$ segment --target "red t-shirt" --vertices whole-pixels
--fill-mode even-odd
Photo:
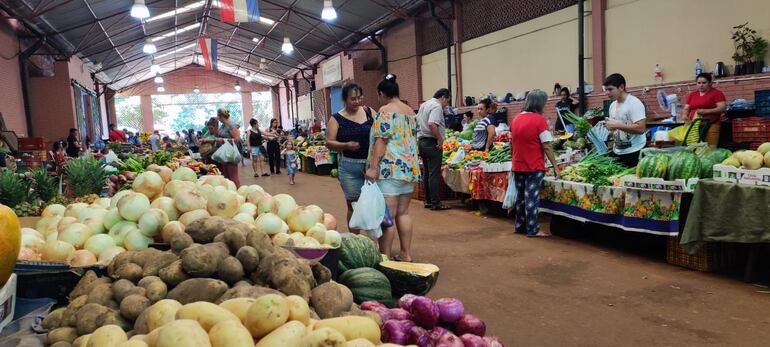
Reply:
[[[690,107],[690,111],[689,118],[693,119],[698,109],[712,109],[717,107],[717,103],[726,101],[725,95],[719,90],[715,88],[711,88],[709,91],[702,95],[701,96],[700,91],[692,92],[688,97],[686,102]],[[721,115],[706,115],[711,123],[718,122]]]
[[[109,132],[109,140],[113,142],[126,142],[127,140],[126,136],[124,132],[116,129]]]
[[[514,118],[510,127],[511,134],[512,166],[512,171],[523,172],[546,171],[545,166],[544,155],[541,144],[543,140],[550,141],[551,137],[546,120],[541,114],[535,113],[521,113]]]

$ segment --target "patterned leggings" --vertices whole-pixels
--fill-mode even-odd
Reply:
[[[538,215],[539,201],[539,195],[544,175],[544,171],[536,171],[534,172],[514,172],[514,177],[516,188],[516,198],[514,206],[515,210],[515,231],[521,233],[525,232],[529,235],[536,235],[539,231]]]

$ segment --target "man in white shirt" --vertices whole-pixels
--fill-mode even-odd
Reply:
[[[418,111],[417,118],[420,129],[418,134],[419,142],[419,153],[422,158],[425,171],[423,178],[423,184],[425,188],[425,207],[435,210],[445,210],[450,208],[440,202],[439,183],[441,172],[442,149],[445,136],[445,127],[444,110],[449,102],[451,95],[448,89],[442,88],[437,91],[432,98],[421,105]]]
[[[646,146],[646,112],[644,104],[637,98],[626,91],[626,79],[621,75],[616,73],[611,75],[606,78],[603,84],[607,93],[613,101],[609,109],[608,119],[605,120],[605,126],[608,130],[613,131],[614,145],[613,152],[617,157],[619,162],[628,167],[633,167],[637,165],[639,161],[639,152]]]
[[[160,137],[159,133],[156,129],[148,139],[148,142],[149,140],[151,146],[151,150],[154,151],[158,150],[159,147]]]

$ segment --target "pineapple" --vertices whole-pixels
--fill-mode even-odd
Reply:
[[[45,208],[49,205],[55,204],[59,204],[65,206],[67,206],[72,203],[72,200],[63,195],[56,195],[53,197],[45,203]]]
[[[41,207],[26,201],[16,205],[13,209],[14,213],[19,217],[25,217],[40,216],[42,212]]]
[[[82,197],[91,194],[99,195],[106,186],[109,173],[105,170],[103,165],[98,160],[91,156],[81,157],[68,161],[64,168],[66,173],[66,180],[69,187],[75,197]]]
[[[58,189],[58,183],[45,169],[37,168],[31,171],[31,177],[34,183],[34,190],[38,198],[39,198],[43,201],[47,201],[54,197],[57,193]]]
[[[16,206],[24,202],[31,202],[34,200],[34,196],[31,191],[31,181],[25,178],[22,178],[9,170],[0,171],[0,204],[3,204],[7,206]]]
[[[74,203],[85,203],[90,205],[100,198],[100,196],[96,194],[88,194],[88,195],[77,197],[71,202]]]

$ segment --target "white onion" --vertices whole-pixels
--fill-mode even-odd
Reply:
[[[91,235],[91,229],[84,224],[80,223],[73,223],[59,233],[58,238],[59,240],[67,242],[71,244],[76,248],[81,248],[85,242]]]
[[[146,171],[138,175],[137,175],[132,185],[132,191],[143,194],[148,198],[153,198],[159,195],[163,192],[164,184],[164,180],[159,174],[152,171]]]
[[[103,218],[104,224],[105,229],[107,230],[111,229],[114,225],[123,220],[117,208],[118,207],[110,207],[107,211],[107,212]]]
[[[117,205],[120,199],[121,199],[126,195],[133,192],[131,191],[133,190],[123,190],[118,192],[111,198],[109,207],[117,207]]]
[[[273,235],[281,232],[282,228],[283,222],[280,217],[275,214],[271,213],[264,213],[259,216],[255,221],[255,225],[258,230],[263,232],[268,235]]]
[[[67,217],[73,217],[77,218],[81,211],[84,209],[88,208],[88,204],[84,203],[75,203],[67,206],[65,210],[64,216]]]
[[[295,233],[291,233],[290,236],[295,242],[295,243],[298,242],[304,238],[306,236],[302,233],[298,232],[293,232]]]
[[[127,250],[132,251],[146,249],[151,241],[151,239],[147,237],[138,230],[134,229],[129,232],[125,235],[124,242],[124,246]]]
[[[173,172],[172,177],[172,181],[174,180],[183,181],[187,181],[195,183],[198,177],[194,170],[187,167],[180,167]]]
[[[104,219],[101,217],[93,217],[87,219],[82,223],[88,226],[91,232],[91,235],[102,234],[106,233],[107,230],[104,223]]]
[[[125,250],[125,249],[121,247],[117,246],[113,247],[109,247],[103,251],[98,255],[98,260],[100,264],[104,264],[105,265],[109,264],[114,257],[118,254],[126,251]]]
[[[150,207],[159,209],[165,212],[167,216],[170,221],[174,221],[178,219],[180,214],[176,208],[173,198],[165,197],[166,196],[157,198],[151,203]]]
[[[159,233],[162,227],[166,225],[169,221],[166,213],[162,210],[154,208],[150,208],[140,217],[137,223],[139,229],[144,235],[148,237],[152,237]]]
[[[48,235],[52,232],[58,232],[58,225],[62,218],[63,220],[63,216],[55,215],[52,216],[47,216],[43,217],[36,222],[35,229],[44,235]]]
[[[180,216],[179,220],[182,224],[186,226],[195,221],[199,219],[211,217],[208,211],[204,209],[198,209],[200,210],[195,210],[187,212]]]
[[[321,244],[315,239],[310,237],[305,237],[303,238],[296,243],[297,247],[308,248],[321,248]]]
[[[255,221],[253,217],[247,213],[239,213],[232,217],[233,220],[245,223],[254,223],[254,221]]]
[[[237,193],[219,188],[217,188],[207,202],[207,209],[212,216],[219,216],[229,218],[233,217],[238,211],[238,206]]]
[[[96,263],[97,259],[95,255],[91,252],[87,250],[78,250],[70,254],[70,255],[67,259],[68,264],[73,267],[83,267],[92,265]]]
[[[323,213],[319,208],[315,209],[311,205],[306,207],[298,207],[291,211],[286,218],[286,221],[291,231],[304,233],[317,223],[322,222]]]
[[[90,236],[82,248],[88,250],[94,254],[99,254],[106,249],[112,247],[116,246],[114,239],[110,236],[106,234],[98,234]]]
[[[86,219],[94,217],[104,217],[108,211],[106,209],[102,208],[94,208],[88,207],[88,208],[81,210],[78,215],[78,222],[83,223]]]
[[[341,246],[341,235],[338,231],[334,230],[327,230],[325,234],[325,238],[323,242],[322,243],[333,247],[336,248]]]
[[[58,240],[58,234],[60,234],[56,231],[52,232],[51,232],[45,236],[45,241],[47,242],[53,240]]]
[[[285,233],[277,233],[279,234],[275,234],[272,238],[273,244],[277,246],[292,246],[294,245],[294,241],[290,236],[289,234]]]
[[[246,201],[255,205],[256,206],[263,198],[270,197],[271,195],[263,191],[253,191],[246,195]]]
[[[257,206],[252,203],[247,202],[241,205],[238,212],[239,214],[243,213],[248,214],[253,218],[257,215]]]
[[[41,254],[42,252],[42,259],[47,261],[62,262],[66,262],[68,258],[71,254],[75,252],[75,248],[70,244],[66,242],[58,240],[50,240],[45,243],[42,247]]]
[[[51,204],[46,207],[43,211],[41,215],[42,217],[57,216],[62,216],[63,218],[66,208],[66,207],[60,204]]]
[[[112,237],[115,242],[116,246],[123,246],[125,236],[129,232],[133,230],[138,230],[137,225],[130,221],[121,221],[111,228],[108,234]]]
[[[56,231],[61,232],[65,229],[70,225],[77,222],[77,217],[65,216],[59,222],[57,226]]]
[[[173,180],[166,184],[163,191],[163,196],[171,198],[174,198],[179,191],[187,189],[194,190],[196,187],[195,183],[188,181],[181,181]]]
[[[205,210],[207,206],[207,202],[205,197],[201,193],[196,190],[190,189],[183,189],[185,190],[178,191],[175,197],[174,201],[174,205],[179,212],[183,214],[191,211],[203,209]]]
[[[169,168],[165,166],[161,166],[157,172],[160,176],[165,184],[172,180],[173,171]]]
[[[319,243],[323,243],[326,237],[326,228],[323,224],[319,223],[317,223],[311,227],[306,233],[306,236],[311,237],[317,240]]]
[[[45,235],[34,229],[24,227],[26,228],[21,228],[21,234],[24,235],[31,235],[36,237],[42,239],[46,236]]]
[[[119,202],[117,207],[121,217],[126,220],[131,221],[137,221],[142,214],[150,208],[150,203],[149,199],[145,194],[139,193],[131,193],[122,198]]]
[[[37,251],[40,250],[45,243],[45,240],[33,234],[21,234],[21,246],[29,248]]]
[[[337,228],[337,221],[335,217],[331,214],[327,213],[324,213],[323,218],[323,223],[327,230],[336,230]]]

